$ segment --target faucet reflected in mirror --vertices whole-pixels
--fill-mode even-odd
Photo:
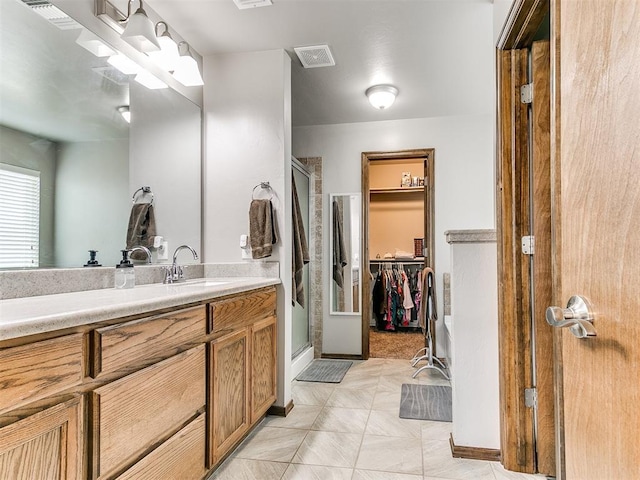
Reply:
[[[140,251],[144,253],[145,254],[147,258],[146,263],[151,264],[152,262],[152,256],[151,252],[147,247],[143,246],[135,246],[129,250],[129,257],[132,259],[131,254],[136,251]]]
[[[194,260],[197,260],[198,258],[197,252],[191,247],[187,245],[182,245],[177,247],[173,255],[172,265],[164,268],[165,273],[163,283],[168,284],[180,282],[184,281],[184,276],[183,267],[177,263],[177,257],[179,252],[184,249],[187,249],[191,251]]]

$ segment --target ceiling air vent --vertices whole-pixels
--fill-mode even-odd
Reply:
[[[247,9],[251,8],[268,6],[272,5],[272,0],[233,0],[236,5],[239,9]]]
[[[57,27],[62,30],[77,29],[83,28],[80,24],[70,17],[65,13],[47,1],[43,0],[21,0],[39,15],[44,18]]]
[[[335,66],[335,62],[328,45],[316,45],[318,46],[297,47],[293,47],[304,68],[313,68],[331,66]]]

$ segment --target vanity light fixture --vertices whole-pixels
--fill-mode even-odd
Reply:
[[[367,89],[365,93],[373,107],[382,110],[390,107],[394,103],[395,99],[399,92],[399,91],[395,86],[389,85],[376,85]]]
[[[121,106],[117,108],[117,110],[122,116],[127,123],[130,123],[131,120],[130,107],[126,105],[125,106]]]
[[[128,0],[128,13],[125,20],[126,26],[120,37],[141,52],[146,53],[161,50],[161,46],[156,36],[153,22],[148,17],[143,8],[143,4],[142,0],[138,0],[140,5],[133,15],[131,13],[131,3],[135,0]]]
[[[190,52],[189,46],[185,41],[178,43],[178,49],[180,52],[180,47],[186,46],[186,53],[181,53],[172,76],[178,81],[185,86],[200,86],[204,85],[197,61],[193,57]]]
[[[152,90],[168,88],[167,84],[146,70],[142,69],[135,77],[135,81]]]
[[[150,52],[148,54],[150,58],[166,71],[174,71],[177,63],[180,57],[178,50],[178,46],[169,33],[168,25],[163,20],[155,24],[155,30],[159,44],[162,50]],[[164,33],[157,35],[159,26],[164,26]]]

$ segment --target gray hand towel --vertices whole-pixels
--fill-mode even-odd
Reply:
[[[156,227],[154,211],[152,204],[148,203],[137,203],[132,206],[127,233],[126,244],[126,248],[130,249],[136,246],[144,246],[148,248],[152,247],[154,238],[156,235]],[[146,260],[145,252],[137,251],[132,253],[130,258],[134,260]]]
[[[273,245],[277,243],[278,238],[276,221],[271,201],[267,199],[253,199],[250,205],[249,214],[250,243],[252,251],[252,259],[258,259],[267,257],[272,254]]]

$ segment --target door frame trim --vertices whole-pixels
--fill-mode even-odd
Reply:
[[[370,321],[372,314],[370,302],[365,301],[364,292],[371,292],[371,280],[369,264],[369,208],[370,204],[369,183],[369,167],[371,161],[384,160],[424,159],[425,163],[424,175],[425,183],[425,206],[424,211],[425,245],[428,249],[428,255],[425,259],[425,265],[435,270],[435,241],[434,234],[435,224],[434,220],[435,214],[434,188],[435,184],[435,148],[422,148],[396,151],[378,152],[363,152],[361,156],[362,164],[361,172],[362,202],[362,259],[361,263],[362,273],[362,290],[363,294],[362,309],[362,359],[367,360],[370,354],[369,345],[369,335]],[[435,346],[435,331],[433,345]]]
[[[532,347],[530,340],[531,310],[529,291],[531,287],[527,274],[529,266],[522,260],[519,250],[519,239],[529,221],[528,190],[522,184],[529,173],[528,161],[526,109],[516,103],[514,98],[518,87],[527,81],[526,55],[520,49],[529,48],[542,21],[552,7],[553,0],[514,0],[496,45],[498,119],[496,162],[496,205],[498,246],[500,395],[502,464],[509,470],[534,473],[538,470],[536,452],[533,411],[524,405],[524,389],[533,386],[533,376],[531,367]],[[554,67],[554,43],[551,39],[551,146],[551,195],[555,198],[553,166],[555,146],[554,91],[556,79]],[[555,430],[556,472],[563,461],[558,448],[561,438]],[[556,399],[554,413],[558,423],[557,382],[557,363],[555,356],[553,368]],[[552,224],[547,241],[551,242],[553,236],[555,212],[551,212]],[[556,332],[548,333],[557,348]],[[535,323],[545,322],[538,312]],[[552,250],[550,264],[557,261]],[[551,11],[552,33],[555,30]],[[557,291],[554,283],[551,294]],[[551,361],[548,355],[543,361]]]

